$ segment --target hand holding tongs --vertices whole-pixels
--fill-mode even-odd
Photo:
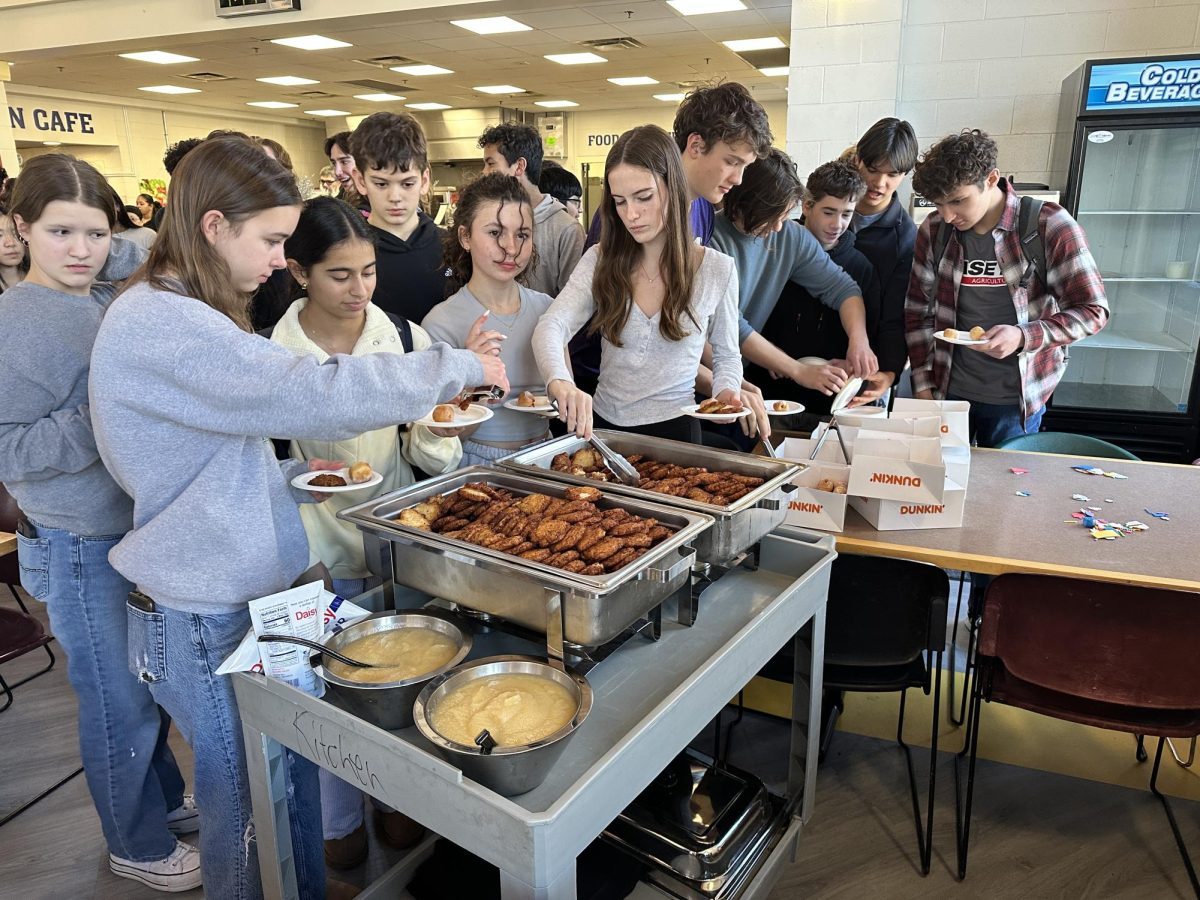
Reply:
[[[612,473],[624,484],[632,486],[639,486],[641,477],[635,468],[622,456],[614,451],[605,443],[593,434],[587,441],[598,451]],[[553,396],[549,396],[550,404],[561,419],[558,402]]]
[[[487,385],[465,390],[456,397],[456,401],[460,406],[465,403],[469,405],[473,401],[477,400],[486,403],[499,401],[504,396],[504,390],[498,385]]]

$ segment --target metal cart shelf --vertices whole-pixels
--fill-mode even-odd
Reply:
[[[283,744],[500,868],[504,900],[575,900],[575,859],[793,635],[797,644],[792,733],[787,798],[795,818],[743,896],[763,897],[785,860],[792,858],[802,824],[811,817],[815,790],[826,594],[834,551],[832,539],[783,526],[763,539],[758,570],[734,569],[707,588],[698,622],[691,629],[665,620],[659,642],[632,640],[587,675],[595,696],[591,714],[542,785],[527,794],[507,799],[463,777],[460,771],[437,756],[414,728],[389,733],[363,722],[332,703],[312,697],[279,682],[244,673],[234,676],[246,747],[264,891],[268,900],[298,899],[282,779]],[[411,875],[411,858],[385,876],[395,897],[397,872]]]

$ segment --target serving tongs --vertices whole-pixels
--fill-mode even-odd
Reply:
[[[273,634],[264,634],[257,637],[259,643],[281,642],[295,644],[319,651],[323,654],[351,666],[364,668],[385,667],[378,664],[369,663],[346,656],[319,642],[291,635]]]
[[[485,385],[472,389],[464,390],[455,398],[455,402],[459,405],[476,401],[487,403],[499,402],[504,395],[504,390],[498,385]]]
[[[635,468],[622,456],[614,451],[603,441],[593,434],[588,440],[591,446],[597,450],[612,473],[624,484],[635,487],[640,485],[641,477]],[[549,402],[561,419],[561,413],[556,399],[551,396]]]

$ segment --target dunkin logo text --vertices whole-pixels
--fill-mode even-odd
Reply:
[[[789,510],[805,513],[818,514],[823,513],[823,504],[812,502],[790,501],[788,505]]]
[[[870,482],[892,485],[914,487],[918,488],[922,486],[922,479],[917,476],[875,472],[870,476]]]
[[[944,505],[900,505],[899,512],[900,515],[915,515],[940,514],[944,512]]]

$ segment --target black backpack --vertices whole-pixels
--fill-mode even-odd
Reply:
[[[1021,286],[1028,288],[1032,275],[1036,273],[1043,286],[1048,290],[1047,269],[1044,240],[1039,227],[1041,211],[1044,201],[1022,195],[1020,199],[1018,230],[1022,252],[1030,262],[1021,278]],[[933,239],[933,271],[938,272],[953,228],[943,221],[939,223]]]

